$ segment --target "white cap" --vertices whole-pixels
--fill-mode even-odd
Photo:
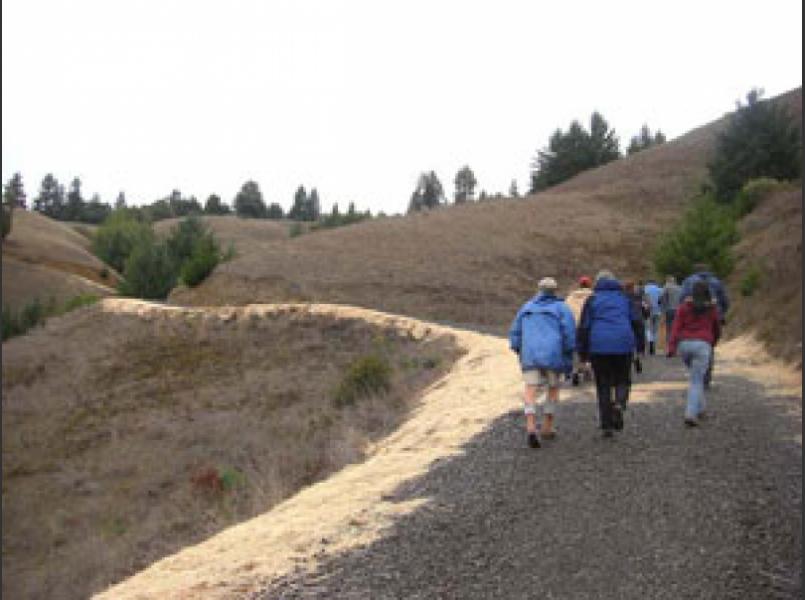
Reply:
[[[543,291],[556,290],[558,286],[556,280],[551,277],[544,277],[539,281],[538,286],[538,290]]]

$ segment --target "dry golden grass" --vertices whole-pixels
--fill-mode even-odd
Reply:
[[[90,240],[67,224],[63,224],[31,211],[16,210],[14,214],[13,227],[10,235],[3,241],[2,254],[2,303],[16,309],[37,298],[44,301],[52,297],[61,302],[79,294],[112,295],[118,280],[118,275],[90,252]],[[105,279],[102,275],[105,268],[108,274]]]
[[[802,358],[802,191],[800,186],[792,186],[791,190],[777,192],[766,198],[741,223],[741,240],[736,248],[737,266],[727,284],[732,292],[733,306],[730,311],[730,320],[727,332],[751,333],[775,355],[801,367]],[[760,274],[758,287],[751,296],[743,297],[740,291],[742,281],[753,268]]]
[[[207,224],[225,250],[231,243],[240,255],[260,253],[267,244],[288,239],[289,235],[289,223],[270,220],[241,218],[234,216],[201,216],[200,220]],[[160,221],[154,224],[153,228],[157,235],[165,236],[183,219],[177,218]]]
[[[303,306],[255,306],[237,309],[199,310],[174,309],[128,300],[110,300],[49,321],[43,329],[3,345],[3,595],[12,598],[83,598],[173,552],[265,511],[302,488],[364,458],[374,441],[392,431],[415,406],[418,391],[442,375],[460,353],[450,337],[411,323],[364,319],[361,312]],[[353,405],[335,406],[333,393],[353,359],[369,354],[386,357],[393,368],[390,393],[357,399]],[[231,490],[217,487],[228,481]]]

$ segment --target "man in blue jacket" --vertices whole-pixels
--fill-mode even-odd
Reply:
[[[547,439],[555,437],[554,420],[559,398],[559,388],[561,375],[572,371],[575,342],[575,322],[570,308],[556,294],[557,284],[554,278],[546,277],[538,282],[538,294],[520,308],[512,324],[509,334],[510,348],[518,354],[525,384],[524,405],[528,443],[531,448],[541,447],[537,429],[537,405],[538,401],[544,415],[541,431],[541,436]]]
[[[577,332],[577,350],[581,360],[591,362],[595,378],[601,428],[605,437],[613,437],[613,431],[623,429],[623,413],[627,404],[631,383],[631,360],[636,347],[636,337],[642,330],[642,314],[632,301],[626,296],[620,283],[610,271],[603,270],[598,273],[593,293],[588,299],[583,308]],[[612,395],[613,388],[615,392],[614,399]]]

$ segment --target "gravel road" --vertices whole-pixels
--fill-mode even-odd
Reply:
[[[661,382],[683,382],[685,375],[678,361],[649,356],[644,372],[635,380],[635,400],[627,411],[625,429],[613,441],[600,438],[592,387],[566,390],[559,418],[559,436],[536,451],[526,446],[521,413],[513,411],[500,417],[467,445],[463,454],[439,461],[422,478],[404,483],[388,501],[428,499],[421,508],[399,519],[382,539],[344,554],[328,555],[325,539],[316,568],[304,568],[267,584],[253,599],[298,598],[429,598],[658,599],[801,598],[802,462],[800,397],[770,397],[759,385],[732,373],[726,364],[719,365],[708,403],[715,416],[695,430],[683,427],[684,391]],[[641,384],[654,384],[639,402]]]

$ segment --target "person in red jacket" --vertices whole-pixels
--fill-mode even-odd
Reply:
[[[666,356],[673,357],[678,351],[690,373],[687,402],[684,423],[691,427],[697,426],[704,413],[705,406],[704,381],[712,353],[721,333],[719,313],[711,295],[707,281],[698,281],[694,283],[691,297],[687,298],[678,308],[674,319]]]

